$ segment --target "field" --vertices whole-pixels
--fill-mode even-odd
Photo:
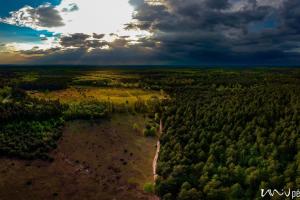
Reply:
[[[100,199],[104,200],[109,199],[155,199],[155,196],[143,193],[143,185],[148,182],[153,182],[152,163],[154,157],[156,140],[155,138],[145,138],[142,134],[142,129],[135,131],[132,127],[132,123],[136,123],[143,128],[145,121],[141,115],[136,116],[128,115],[122,115],[120,116],[114,116],[109,120],[104,120],[92,122],[82,121],[74,121],[66,124],[63,131],[63,135],[58,143],[58,148],[51,153],[54,159],[52,163],[41,161],[26,161],[2,158],[0,161],[0,171],[1,175],[0,188],[0,194],[1,200],[22,199],[30,199],[34,200],[47,199]]]
[[[64,90],[45,92],[30,92],[30,95],[34,97],[39,98],[53,100],[60,100],[60,102],[69,104],[70,103],[78,103],[84,101],[91,101],[95,100],[105,102],[111,102],[117,105],[120,104],[126,104],[133,105],[136,101],[140,99],[146,102],[148,100],[152,98],[152,97],[163,98],[163,95],[156,91],[146,91],[141,89],[121,88],[111,88],[81,87],[72,87]]]

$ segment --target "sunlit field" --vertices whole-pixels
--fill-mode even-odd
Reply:
[[[115,104],[128,104],[132,105],[135,102],[140,99],[146,101],[152,98],[157,98],[161,99],[165,97],[162,93],[155,91],[144,90],[140,89],[120,88],[106,88],[84,87],[72,87],[67,89],[57,91],[43,92],[34,92],[32,91],[28,93],[33,97],[51,100],[58,100],[63,103],[77,103],[83,101],[90,101],[95,100],[105,102],[111,102]]]

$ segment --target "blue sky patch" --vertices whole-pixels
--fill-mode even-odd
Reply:
[[[61,0],[0,0],[0,17],[5,17],[9,15],[9,12],[18,10],[23,7],[27,5],[33,7],[37,7],[40,5],[47,3],[47,2],[53,4],[51,5],[56,5],[60,4]]]

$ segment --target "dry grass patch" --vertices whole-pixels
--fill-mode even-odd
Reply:
[[[151,97],[155,96],[162,100],[163,96],[160,92],[155,91],[151,91],[139,89],[121,88],[107,88],[85,87],[72,87],[67,89],[63,90],[47,92],[30,92],[30,95],[34,97],[45,99],[55,100],[59,100],[63,103],[78,103],[84,101],[94,100],[103,101],[110,101],[115,104],[121,104],[125,103],[132,104],[138,100],[139,98],[145,101],[149,100]]]

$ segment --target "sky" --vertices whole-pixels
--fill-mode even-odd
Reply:
[[[57,64],[72,65],[201,65],[219,66],[224,65],[271,65],[282,66],[299,65],[300,61],[300,0],[294,0],[13,0],[0,0],[0,64],[12,64],[53,65]]]

